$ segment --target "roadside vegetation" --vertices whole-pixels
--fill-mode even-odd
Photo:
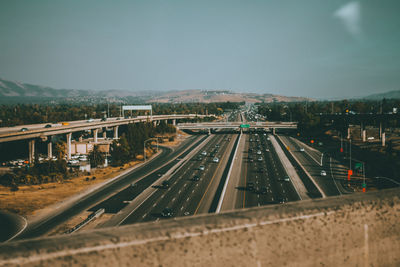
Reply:
[[[5,127],[28,124],[43,123],[52,123],[65,121],[82,120],[93,118],[102,118],[105,114],[109,114],[109,117],[116,117],[121,116],[121,105],[113,103],[111,104],[104,103],[91,105],[81,104],[30,104],[13,104],[0,106],[0,127]],[[209,114],[220,115],[227,110],[237,109],[241,103],[225,102],[220,103],[182,103],[178,104],[160,103],[155,103],[151,104],[153,109],[153,115],[178,114],[194,114],[205,115]],[[133,111],[132,116],[143,115],[147,114],[142,111]],[[132,115],[129,111],[124,115]]]

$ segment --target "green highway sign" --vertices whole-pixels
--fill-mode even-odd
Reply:
[[[242,124],[241,123],[240,128],[248,128],[251,126],[248,124]]]

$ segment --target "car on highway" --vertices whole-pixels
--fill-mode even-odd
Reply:
[[[218,163],[219,162],[219,158],[218,157],[214,157],[213,160],[213,162]]]
[[[254,191],[255,186],[254,182],[247,182],[246,186],[246,190],[250,191]]]
[[[162,183],[162,187],[165,188],[169,188],[170,184],[171,183],[167,180],[164,180]]]
[[[46,128],[51,128],[53,126],[51,124],[47,124],[43,127]]]
[[[103,121],[107,121],[107,118],[104,117],[100,120]]]
[[[282,204],[286,202],[286,199],[282,197],[278,197],[280,198],[277,198],[277,203]]]
[[[265,186],[261,187],[261,189],[257,192],[260,194],[267,194],[268,190],[269,189]]]
[[[201,178],[197,175],[195,175],[192,180],[195,181],[199,181],[200,179]]]
[[[20,132],[23,132],[28,131],[28,128],[22,128],[21,127]]]
[[[136,188],[137,187],[137,183],[133,182],[133,184],[132,182],[130,186],[133,188]]]
[[[327,174],[325,170],[321,170],[320,175],[322,176],[326,176]]]
[[[69,124],[69,122],[62,122],[62,126],[68,126]]]
[[[262,157],[258,157],[258,159],[257,160],[261,162],[263,159]]]
[[[207,152],[206,151],[203,151],[202,150],[201,155],[206,156],[207,154]]]
[[[161,216],[165,218],[168,218],[173,216],[173,212],[171,208],[166,208],[161,212]]]
[[[88,123],[93,122],[94,122],[94,119],[93,118],[89,118],[87,121]]]
[[[267,149],[264,150],[267,152],[271,151],[267,148]]]
[[[262,153],[261,150],[258,150],[257,153],[259,155],[263,154]]]
[[[198,169],[202,171],[206,170],[205,169],[205,166],[204,165],[200,165]]]
[[[303,152],[305,151],[304,148],[300,148],[300,151]]]

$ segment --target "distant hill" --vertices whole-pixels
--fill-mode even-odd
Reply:
[[[383,93],[373,94],[365,97],[362,99],[373,100],[380,100],[385,98],[388,99],[400,99],[400,90],[395,90],[391,91]]]
[[[241,102],[243,101],[252,103],[267,102],[290,102],[309,101],[312,99],[301,97],[291,97],[269,94],[243,93],[237,93],[224,90],[205,90],[195,89],[193,90],[174,91],[163,93],[155,97],[151,98],[148,102],[168,103],[178,103],[203,102],[207,103],[214,102]]]
[[[25,103],[53,103],[55,104],[63,102],[84,103],[112,102],[117,103],[180,103],[203,102],[207,103],[214,102],[242,102],[242,101],[254,103],[261,102],[283,102],[312,101],[312,99],[300,97],[291,97],[269,94],[241,93],[237,93],[224,90],[199,90],[201,89],[161,92],[144,90],[140,91],[116,90],[104,90],[100,91],[72,89],[54,89],[54,88],[11,81],[0,78],[0,104]]]

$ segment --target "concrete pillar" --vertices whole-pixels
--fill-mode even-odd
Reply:
[[[380,122],[379,131],[379,135],[382,140],[382,138],[383,129],[382,122]]]
[[[382,145],[384,148],[385,144],[385,132],[383,132],[382,135],[381,140],[382,138]]]
[[[83,137],[81,136],[79,136],[79,142],[82,142],[83,141]]]
[[[366,142],[366,132],[365,128],[362,132],[362,141],[365,142]]]
[[[351,137],[351,130],[349,126],[347,129],[347,139],[350,139]]]
[[[173,119],[172,122],[173,125],[176,126],[176,119]]]
[[[67,133],[67,158],[69,161],[71,158],[71,145],[72,133]]]
[[[277,128],[272,128],[272,134],[275,135],[275,129]]]
[[[156,127],[157,125],[157,121],[155,120],[153,120],[153,126]]]
[[[52,143],[50,139],[47,144],[47,151],[48,159],[52,158],[53,154],[52,156]]]
[[[94,129],[93,131],[93,135],[94,143],[97,143],[99,141],[97,140],[98,134],[98,129]]]
[[[363,138],[364,125],[362,121],[360,124],[360,138]]]
[[[106,139],[107,138],[107,134],[106,129],[103,129],[103,139]]]
[[[116,139],[118,139],[118,130],[119,126],[115,126],[114,129],[114,134],[113,138]]]
[[[29,163],[32,164],[33,164],[34,160],[35,152],[35,140],[33,139],[29,141]]]

